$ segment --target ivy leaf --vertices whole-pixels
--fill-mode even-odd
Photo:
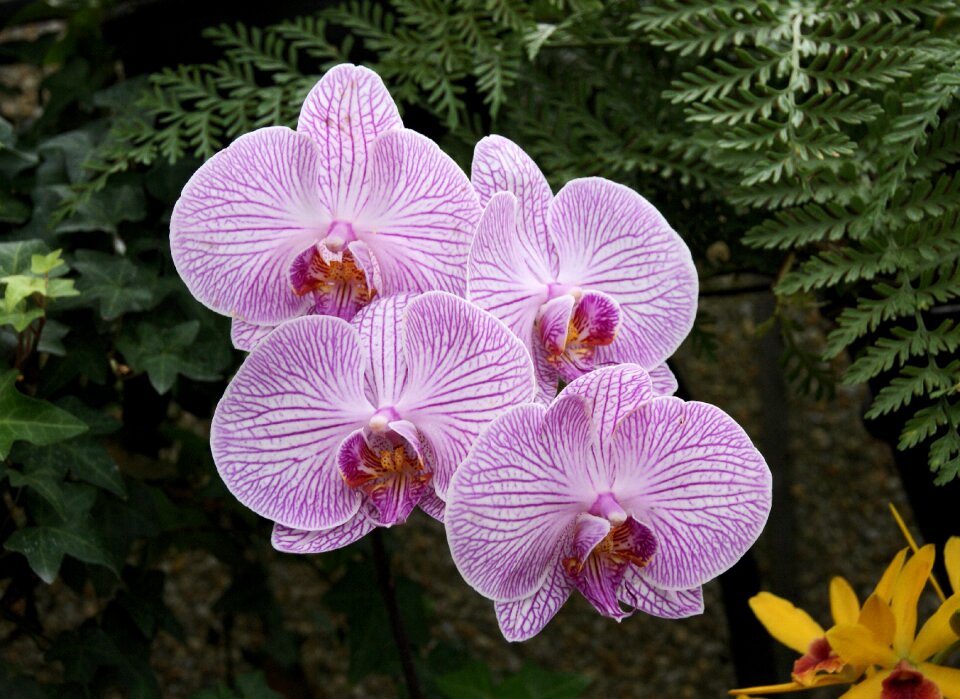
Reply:
[[[45,278],[26,275],[12,275],[0,278],[0,283],[6,284],[4,300],[5,310],[12,313],[21,301],[35,294],[45,295],[47,285]]]
[[[435,681],[438,688],[444,697],[451,699],[491,699],[495,696],[493,682],[489,667],[482,662],[474,661],[455,671],[438,676]]]
[[[62,267],[66,267],[65,262],[61,259],[62,250],[58,249],[48,254],[33,254],[31,257],[30,271],[36,275],[47,275]],[[60,272],[65,272],[66,268]]]
[[[13,326],[17,333],[21,333],[36,319],[44,316],[43,309],[36,308],[28,310],[17,310],[9,311],[0,309],[0,326],[5,325],[9,325]]]
[[[18,391],[15,385],[18,373],[15,369],[0,375],[0,458],[6,458],[13,443],[18,440],[26,441],[39,445],[47,445],[73,437],[87,430],[87,426],[73,415],[45,401],[29,398]]]
[[[160,327],[148,322],[140,323],[133,334],[124,335],[117,343],[117,347],[135,370],[146,372],[154,389],[161,394],[170,390],[179,373],[196,380],[216,380],[220,374],[211,368],[202,353],[198,352],[195,341],[200,330],[200,321],[193,320],[170,327]]]
[[[58,523],[27,527],[18,530],[9,537],[4,545],[7,550],[22,553],[27,559],[34,572],[45,582],[51,584],[57,577],[64,555],[69,555],[84,562],[101,565],[118,574],[115,558],[107,548],[96,531],[89,513],[96,495],[95,490],[87,486],[64,483],[62,489],[65,517]]]
[[[37,468],[41,468],[48,471],[68,467],[74,476],[79,479],[122,497],[126,495],[124,483],[118,467],[104,446],[94,438],[85,435],[59,444],[30,448],[26,462]]]
[[[43,241],[36,239],[0,243],[0,275],[5,276],[20,274],[30,269],[33,255],[46,253],[47,247]]]
[[[46,501],[61,518],[66,518],[67,514],[62,485],[63,473],[53,468],[41,465],[27,464],[23,472],[10,468],[6,470],[5,474],[9,480],[11,485],[18,488],[29,487]]]
[[[156,279],[140,268],[127,258],[88,250],[79,250],[72,266],[82,274],[78,282],[78,288],[84,295],[87,300],[99,300],[101,316],[107,320],[112,320],[128,312],[149,310],[161,300],[162,295],[156,293]]]
[[[579,699],[584,693],[592,681],[589,677],[577,674],[552,672],[535,665],[525,665],[520,671],[504,680],[497,690],[496,695],[497,699]]]

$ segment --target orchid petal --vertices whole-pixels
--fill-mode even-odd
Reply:
[[[345,523],[332,528],[314,531],[295,529],[279,524],[275,524],[272,533],[271,542],[275,549],[285,552],[303,554],[321,553],[344,547],[358,540],[374,529],[377,526],[359,513]]]
[[[546,349],[548,355],[558,355],[563,353],[566,347],[570,322],[576,300],[571,295],[563,295],[549,301],[542,306],[536,326],[539,344]]]
[[[831,579],[829,589],[831,613],[835,624],[844,623],[855,623],[860,613],[860,606],[855,592],[849,583],[844,578],[837,576]]]
[[[647,581],[641,569],[631,563],[626,570],[618,592],[618,597],[623,603],[633,607],[637,610],[653,616],[671,619],[685,618],[703,613],[704,607],[702,590],[698,587],[687,590],[667,590],[656,587]]]
[[[603,450],[610,440],[616,426],[626,415],[654,397],[654,393],[650,377],[646,371],[638,365],[625,364],[595,370],[573,381],[564,388],[562,395],[572,394],[584,396],[592,407],[591,418],[596,429],[599,445]]]
[[[375,406],[392,405],[399,399],[406,381],[407,369],[400,339],[404,313],[410,301],[414,298],[414,294],[398,294],[375,300],[360,311],[350,323],[357,330],[370,359],[366,376],[366,391],[370,400]]]
[[[480,431],[506,408],[529,401],[533,397],[534,381],[530,358],[522,344],[501,322],[462,299],[446,293],[435,292],[418,296],[407,308],[404,326],[404,349],[408,371],[407,387],[396,409],[407,419],[413,422],[431,445],[435,456],[433,485],[438,495],[444,499],[451,475],[466,455]]]
[[[309,138],[283,127],[269,127],[248,133],[206,162],[188,181],[172,213],[170,241],[174,264],[193,296],[213,310],[254,324],[275,324],[303,313],[311,299],[296,295],[289,284],[288,269],[295,256],[315,241],[326,216],[315,187],[320,155]]]
[[[910,649],[910,658],[921,663],[958,640],[957,634],[951,626],[951,618],[960,608],[960,592],[947,599],[927,620],[922,627]]]
[[[942,694],[945,699],[960,699],[960,669],[941,666],[928,663],[920,663],[918,669],[925,677],[935,684]]]
[[[893,594],[894,584],[899,576],[905,562],[909,549],[905,547],[898,552],[885,570],[880,580],[875,588],[874,593],[884,600],[889,603]]]
[[[647,370],[652,384],[652,389],[655,396],[671,396],[675,394],[679,387],[678,382],[674,374],[665,362],[656,366],[651,369]]]
[[[749,599],[750,609],[772,637],[782,644],[802,655],[806,654],[811,643],[825,635],[824,629],[810,615],[787,600],[767,592],[761,592]]]
[[[217,406],[211,429],[211,447],[218,471],[229,489],[243,504],[263,516],[292,528],[314,530],[331,528],[347,522],[359,508],[359,493],[348,487],[340,477],[336,464],[337,446],[349,433],[366,423],[373,408],[363,397],[363,369],[367,360],[356,332],[344,321],[330,317],[308,316],[285,323],[268,335],[245,360]]]
[[[576,520],[572,548],[573,557],[580,566],[585,563],[593,550],[610,532],[612,525],[608,519],[587,513],[581,513]]]
[[[896,626],[896,621],[888,603],[874,593],[865,602],[857,617],[854,621],[870,630],[876,640],[887,646],[892,644]]]
[[[431,487],[423,496],[419,503],[419,507],[427,514],[434,519],[442,523],[445,521],[445,509],[446,505],[444,501],[438,497]]]
[[[894,649],[902,656],[906,655],[913,640],[916,629],[918,601],[932,570],[936,550],[931,543],[918,550],[905,564],[896,581],[890,604],[897,625],[893,643]]]
[[[485,206],[500,192],[509,192],[518,202],[520,215],[517,224],[520,249],[537,271],[550,282],[555,276],[557,271],[556,251],[547,231],[546,215],[552,198],[550,187],[542,173],[530,157],[518,146],[508,139],[492,134],[480,140],[475,147],[471,173],[471,182],[478,193],[481,206]]]
[[[467,268],[467,298],[502,321],[521,339],[531,352],[535,321],[541,305],[547,301],[547,285],[553,277],[543,257],[544,253],[535,241],[529,240],[529,230],[519,226],[517,222],[517,201],[510,192],[502,192],[494,195],[484,210],[471,246]]]
[[[671,397],[659,397],[644,404],[621,421],[614,433],[611,455],[617,477],[614,493],[621,505],[637,519],[648,523],[657,537],[660,549],[644,572],[652,584],[669,589],[693,588],[719,575],[735,563],[759,536],[771,508],[771,475],[764,460],[740,426],[719,408],[705,403],[687,402]]]
[[[573,586],[560,564],[554,566],[538,590],[528,597],[514,602],[495,602],[495,611],[500,628],[506,640],[513,642],[527,640],[539,633],[556,614],[569,597]]]
[[[327,209],[335,220],[352,220],[364,209],[371,172],[369,162],[372,141],[380,134],[402,128],[402,122],[395,104],[379,76],[367,68],[345,64],[328,70],[307,96],[300,113],[297,130],[311,138],[319,148],[321,167],[315,178]]]
[[[270,325],[258,325],[247,323],[234,317],[231,324],[231,336],[232,344],[236,349],[249,352],[265,337],[277,326]]]
[[[481,212],[477,196],[465,174],[433,141],[415,132],[406,129],[383,133],[373,145],[371,163],[372,171],[369,203],[363,215],[357,222],[357,237],[368,245],[379,263],[384,295],[407,291],[441,290],[461,295],[465,293],[465,275],[468,252]]]
[[[901,658],[887,645],[878,640],[870,630],[861,624],[841,624],[829,629],[826,633],[827,639],[834,651],[846,662],[852,665],[860,665],[864,666],[879,665],[886,667],[893,667]]]
[[[887,675],[884,671],[878,673],[866,678],[862,681],[854,685],[843,694],[838,699],[876,699],[881,696],[882,690],[882,684]]]
[[[951,588],[955,594],[960,594],[960,536],[954,536],[949,538],[944,547],[944,563]]]
[[[453,560],[466,581],[481,594],[496,601],[520,601],[536,593],[558,563],[560,548],[571,534],[575,517],[586,508],[570,488],[563,466],[555,463],[546,445],[559,441],[542,430],[546,409],[539,405],[521,405],[503,414],[481,433],[469,455],[455,473],[447,494],[446,527]]]
[[[621,305],[622,325],[615,343],[598,350],[599,363],[634,362],[653,368],[672,354],[690,331],[695,316],[698,293],[697,274],[688,248],[655,207],[631,189],[602,178],[586,178],[571,181],[558,193],[549,210],[548,226],[560,259],[559,281],[607,293]]]

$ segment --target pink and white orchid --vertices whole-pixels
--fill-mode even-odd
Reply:
[[[571,180],[554,198],[546,179],[533,161],[512,141],[492,135],[476,144],[471,180],[485,209],[469,254],[467,298],[504,321],[525,343],[533,356],[542,398],[549,401],[556,393],[559,378],[567,382],[599,366],[633,362],[658,373],[669,373],[661,364],[673,353],[691,329],[696,311],[698,288],[697,274],[688,248],[653,205],[626,186],[598,177]]]
[[[176,268],[195,297],[211,309],[234,318],[233,340],[240,349],[251,349],[275,324],[305,314],[326,314],[349,320],[376,296],[437,290],[463,295],[465,266],[470,243],[482,209],[466,175],[432,140],[403,127],[398,110],[380,78],[368,68],[342,64],[327,72],[305,99],[296,130],[283,127],[262,128],[241,137],[205,163],[186,184],[171,219],[171,247]]]
[[[396,295],[371,302],[350,323],[331,316],[309,316],[288,321],[266,336],[245,360],[216,409],[211,430],[212,451],[219,473],[230,490],[245,506],[276,522],[272,541],[279,550],[313,554],[347,545],[377,527],[402,523],[416,505],[441,520],[449,481],[481,429],[504,410],[531,400],[535,390],[532,364],[523,346],[501,322],[462,299],[441,291],[418,296]]]
[[[771,500],[771,475],[761,455],[734,420],[714,406],[654,394],[648,374],[638,365],[623,365],[596,370],[570,383],[548,408],[538,404],[515,407],[494,421],[481,435],[455,475],[447,493],[446,528],[454,561],[468,583],[494,602],[499,624],[507,640],[522,640],[539,633],[575,588],[602,614],[619,620],[629,614],[620,605],[662,617],[683,617],[702,612],[700,586],[732,566],[758,537],[768,516]]]

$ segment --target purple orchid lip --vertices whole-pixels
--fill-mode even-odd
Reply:
[[[697,274],[688,248],[654,207],[631,189],[598,177],[570,181],[555,196],[534,162],[515,144],[500,136],[489,136],[476,145],[471,178],[485,208],[472,244],[468,265],[467,298],[500,318],[526,343],[537,367],[541,400],[549,401],[555,395],[558,379],[569,381],[598,367],[621,363],[635,363],[652,370],[669,357],[690,331],[696,311],[698,291]],[[566,312],[567,308],[597,320],[603,331],[563,352],[559,349],[565,326],[559,316],[550,324],[551,334],[542,332],[542,321]],[[583,298],[600,293],[602,301],[584,302]],[[572,337],[583,330],[569,329]]]
[[[206,162],[186,184],[171,219],[171,248],[176,268],[198,301],[247,325],[268,328],[303,314],[334,315],[349,320],[376,296],[436,290],[462,294],[469,245],[481,212],[476,194],[461,169],[429,139],[403,127],[397,108],[379,77],[367,68],[340,64],[326,73],[305,99],[296,131],[273,126],[248,133]],[[268,331],[235,332],[243,348],[249,348]]]
[[[361,309],[350,323],[332,316],[307,316],[283,323],[259,341],[234,378],[215,412],[211,437],[215,464],[228,487],[243,504],[275,522],[274,544],[291,552],[317,552],[346,545],[378,526],[400,525],[418,504],[433,517],[443,518],[445,492],[456,466],[464,459],[480,430],[505,409],[532,400],[534,388],[533,368],[525,348],[500,321],[460,298],[440,291],[420,295],[402,294],[376,299]]]
[[[486,428],[455,475],[447,494],[446,528],[454,562],[468,583],[495,603],[502,631],[511,641],[531,637],[545,625],[575,588],[602,614],[621,620],[632,608],[671,618],[702,612],[700,586],[734,564],[760,534],[769,512],[771,493],[769,468],[741,428],[717,407],[656,395],[649,375],[638,365],[620,365],[593,371],[571,382],[549,407],[535,405],[512,408]]]

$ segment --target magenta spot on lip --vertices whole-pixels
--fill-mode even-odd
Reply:
[[[373,418],[385,418],[386,422],[390,422],[401,419],[397,410],[392,406],[386,406],[380,408],[374,413]]]

